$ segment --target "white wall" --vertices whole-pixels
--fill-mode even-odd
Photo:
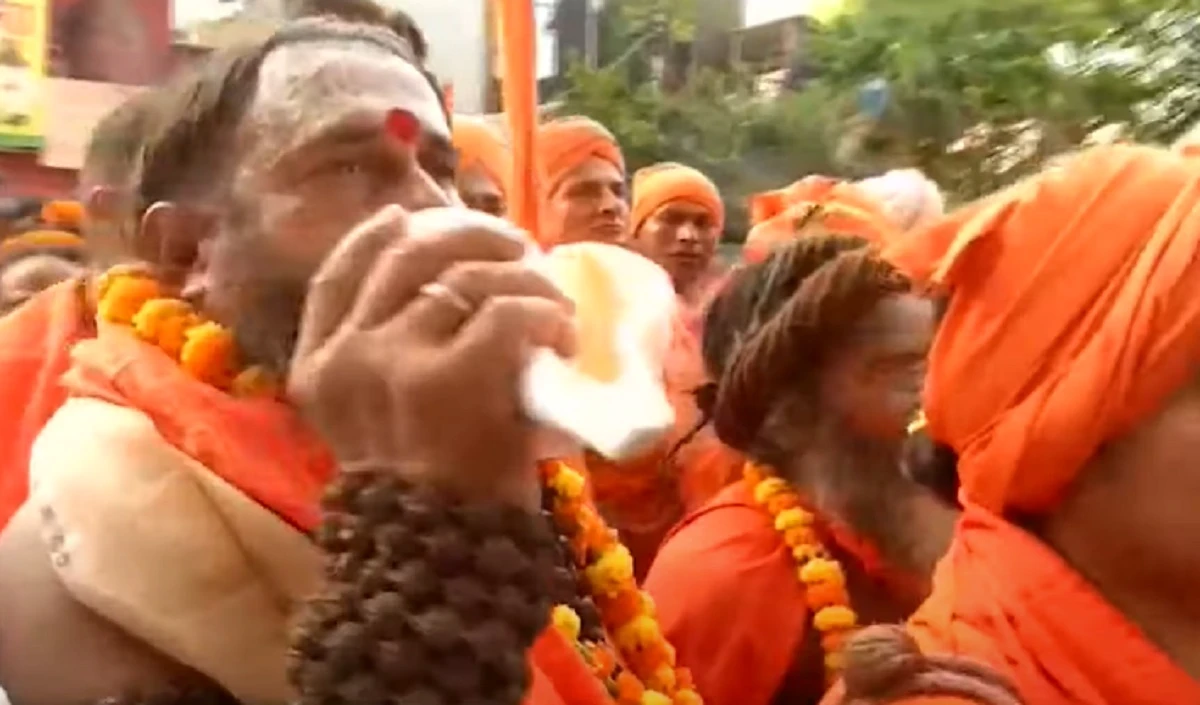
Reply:
[[[430,67],[441,80],[453,82],[455,94],[455,111],[465,113],[478,113],[484,110],[488,78],[485,4],[488,0],[381,0],[381,4],[404,10],[418,23],[430,44]]]

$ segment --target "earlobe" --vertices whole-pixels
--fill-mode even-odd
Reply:
[[[110,222],[119,218],[124,207],[122,195],[118,189],[110,186],[96,186],[88,193],[84,203],[87,216],[91,220],[101,222]]]

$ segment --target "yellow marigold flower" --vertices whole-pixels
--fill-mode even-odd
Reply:
[[[814,531],[809,527],[796,527],[782,532],[784,542],[793,552],[796,547],[808,544],[818,544],[819,540]]]
[[[552,610],[552,623],[557,630],[570,641],[574,642],[578,640],[581,630],[581,620],[579,616],[573,609],[566,605],[558,604]]]
[[[238,373],[231,383],[230,390],[233,395],[239,397],[275,397],[280,395],[281,389],[278,378],[260,366],[251,366]]]
[[[134,317],[147,302],[161,297],[160,286],[151,278],[138,276],[117,276],[100,284],[104,294],[98,299],[97,314],[100,320],[110,323],[130,326]]]
[[[703,705],[703,701],[699,694],[694,690],[690,689],[681,689],[676,692],[674,698],[674,705]]]
[[[813,558],[800,568],[799,573],[801,581],[806,584],[829,583],[844,584],[845,580],[841,567],[836,561],[826,558]]]
[[[595,563],[585,568],[585,577],[595,593],[610,596],[616,594],[623,587],[634,581],[633,559],[627,548],[620,544],[616,544],[603,552]]]
[[[652,618],[644,615],[640,615],[616,630],[615,638],[618,648],[623,652],[632,652],[650,645],[662,640],[662,635],[658,623]]]
[[[831,652],[824,655],[824,663],[827,671],[838,672],[842,671],[844,669],[845,661],[845,655],[841,652]]]
[[[824,558],[826,554],[824,549],[819,544],[813,543],[803,543],[793,547],[793,558],[801,567],[797,574],[803,581],[803,567],[812,561]]]
[[[563,464],[551,477],[549,483],[550,489],[562,497],[568,499],[577,499],[583,496],[586,483],[584,476]]]
[[[843,605],[834,605],[823,608],[816,612],[813,618],[814,627],[821,632],[852,629],[857,623],[857,617],[853,610]]]
[[[814,518],[812,514],[802,509],[797,508],[793,508],[782,511],[775,517],[774,526],[777,531],[784,532],[793,529],[808,527],[812,523]]]
[[[755,485],[754,490],[754,499],[756,503],[763,504],[772,496],[780,492],[787,491],[788,487],[785,481],[777,477],[770,477]]]
[[[191,306],[186,301],[170,298],[157,298],[144,303],[131,320],[132,327],[139,337],[157,346],[173,359],[177,359],[186,340],[186,331],[198,323],[198,319]]]
[[[188,329],[186,339],[180,354],[180,364],[183,369],[196,379],[207,383],[222,389],[228,388],[232,381],[236,347],[232,333],[215,322],[206,322]]]
[[[672,699],[660,692],[648,689],[642,693],[640,705],[672,705]]]
[[[642,607],[642,612],[648,616],[652,617],[656,617],[657,613],[657,607],[655,602],[648,592],[641,590],[639,594]]]
[[[655,669],[648,679],[647,685],[655,690],[663,692],[672,692],[676,686],[676,676],[674,666],[669,664],[664,664]]]

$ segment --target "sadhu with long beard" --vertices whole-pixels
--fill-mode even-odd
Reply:
[[[1110,146],[1086,151],[1056,168],[973,205],[885,252],[896,267],[949,299],[931,355],[925,400],[930,435],[955,450],[965,513],[935,574],[932,595],[907,624],[909,636],[882,633],[829,702],[920,703],[1012,702],[1018,696],[1032,705],[1200,702],[1200,672],[1193,627],[1197,606],[1195,537],[1197,353],[1200,348],[1200,164],[1195,158],[1150,147]],[[995,668],[1009,684],[986,678],[946,656],[969,657]]]
[[[700,690],[713,703],[815,702],[839,671],[842,644],[859,624],[903,619],[926,594],[933,565],[946,546],[956,512],[900,473],[899,459],[907,424],[917,407],[926,351],[934,326],[934,304],[911,291],[907,281],[860,238],[829,233],[811,225],[807,234],[774,250],[765,261],[736,269],[711,307],[705,323],[704,354],[716,383],[707,398],[718,436],[751,459],[742,478],[672,529],[645,583],[658,605],[661,623],[683,661],[693,667]]]

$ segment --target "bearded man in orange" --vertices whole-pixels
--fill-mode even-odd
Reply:
[[[704,359],[717,385],[706,396],[718,438],[752,459],[742,477],[677,525],[663,544],[644,584],[658,605],[660,623],[685,664],[694,670],[698,689],[710,704],[767,705],[774,702],[817,702],[840,671],[843,644],[859,623],[895,621],[910,613],[926,594],[933,566],[946,547],[957,511],[903,475],[899,459],[909,420],[918,406],[925,357],[935,324],[933,303],[921,296],[861,238],[824,231],[811,227],[762,261],[735,270],[709,310],[704,330]]]
[[[131,690],[153,695],[177,686],[206,693],[214,702],[285,703],[299,692],[319,702],[368,702],[362,681],[335,663],[321,678],[286,673],[289,622],[321,585],[321,553],[310,537],[320,522],[319,498],[340,468],[354,474],[397,473],[414,482],[429,480],[435,467],[475,468],[478,477],[449,489],[537,513],[540,487],[526,447],[527,429],[511,372],[497,376],[490,364],[446,366],[448,360],[497,355],[513,370],[537,347],[568,354],[575,326],[554,286],[523,263],[525,235],[503,221],[453,205],[455,154],[442,101],[405,41],[378,28],[323,19],[289,24],[263,42],[223,52],[161,89],[158,126],[147,139],[134,188],[141,242],[156,243],[165,256],[150,271],[112,270],[88,290],[96,336],[73,346],[73,366],[63,381],[71,396],[40,431],[29,465],[31,492],[0,536],[0,679],[16,701],[32,705],[90,701]],[[621,589],[621,619],[597,625],[587,616],[533,639],[546,614],[527,614],[519,636],[445,626],[445,609],[428,614],[416,603],[359,605],[336,619],[351,626],[386,613],[426,614],[410,622],[445,667],[422,666],[385,631],[368,635],[376,687],[396,688],[397,663],[418,675],[379,700],[414,698],[463,674],[453,663],[462,639],[517,679],[517,697],[531,672],[527,702],[536,705],[599,705],[611,699],[605,686],[620,673],[621,689],[656,687],[685,705],[697,703],[656,629],[632,580],[628,554],[593,515],[588,544],[607,560],[587,574],[588,584]],[[475,605],[521,605],[528,590],[473,593],[427,565],[415,574],[362,576],[360,600],[394,580],[467,616]],[[620,635],[617,646],[640,657],[589,669],[570,640],[583,633],[580,623]],[[429,390],[419,418],[397,412],[398,400],[431,381],[474,398],[481,417],[439,404]],[[484,570],[529,587],[546,575],[509,572],[520,563],[494,551]],[[460,573],[463,555],[452,545],[436,545],[436,570]],[[425,443],[443,422],[478,430],[452,443]],[[423,353],[397,361],[393,335],[419,343]],[[578,504],[581,483],[559,473],[557,490]],[[329,581],[340,584],[361,562],[330,564]],[[498,418],[508,419],[507,432],[483,433]],[[278,397],[281,383],[307,417]],[[317,603],[318,615],[345,603]]]
[[[1200,162],[1175,152],[1140,146],[1107,146],[1079,154],[1059,167],[952,214],[939,224],[893,244],[886,256],[916,280],[950,296],[931,356],[924,403],[930,435],[956,451],[965,510],[949,551],[936,570],[932,594],[907,626],[924,655],[889,647],[888,652],[907,663],[904,676],[886,671],[864,652],[861,667],[847,671],[846,692],[830,696],[829,702],[938,704],[1016,702],[1040,705],[1200,702],[1196,540],[1200,533],[1194,499],[1200,476],[1196,465],[1200,334]],[[946,655],[966,657],[990,666],[1012,684],[1010,689]]]
[[[748,262],[761,262],[773,248],[796,238],[813,218],[832,231],[862,237],[873,243],[883,243],[900,229],[888,213],[884,203],[854,184],[829,177],[813,175],[800,180],[784,188],[755,195],[750,200],[750,216],[751,228],[743,247],[743,259]]]
[[[467,207],[503,217],[507,214],[507,198],[512,170],[512,160],[510,151],[500,130],[483,119],[475,116],[455,115],[452,121],[453,140],[459,159],[456,184],[459,195]]]
[[[549,122],[541,126],[537,137],[540,184],[542,199],[539,239],[544,247],[579,241],[618,242],[626,237],[629,227],[629,209],[625,179],[625,163],[619,146],[610,132],[597,122],[585,117],[568,117]]]

